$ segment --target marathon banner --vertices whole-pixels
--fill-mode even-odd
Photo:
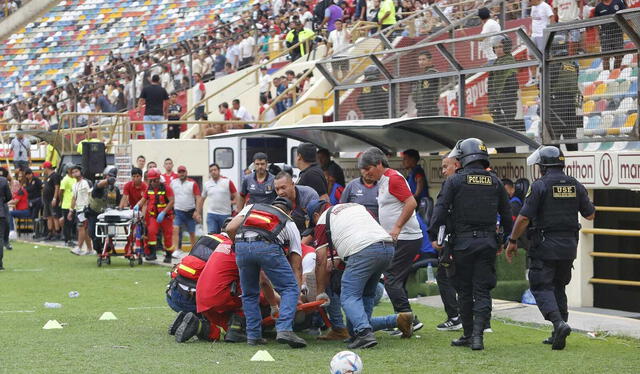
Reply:
[[[589,189],[635,189],[640,188],[640,153],[626,152],[599,152],[595,153],[573,152],[565,157],[565,173],[575,178]],[[496,154],[491,156],[491,168],[501,179],[506,178],[514,181],[520,178],[526,178],[532,181],[540,178],[539,167],[526,165],[526,155],[507,155]],[[428,178],[428,182],[434,185],[441,184],[444,180],[441,174],[441,157],[428,157],[425,161],[425,168]]]

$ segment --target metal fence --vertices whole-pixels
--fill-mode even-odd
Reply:
[[[479,31],[472,36],[438,41],[348,58],[336,58],[318,63],[318,69],[334,84],[335,120],[387,118],[424,116],[463,116],[490,121],[536,136],[538,131],[531,121],[525,121],[525,116],[539,100],[537,87],[526,83],[536,74],[536,67],[541,64],[542,55],[527,34],[524,25],[493,34],[478,35]]]
[[[638,48],[640,48],[640,10],[636,8],[619,12],[612,16],[598,17],[583,21],[554,25],[545,31],[545,49],[543,67],[542,94],[543,141],[547,144],[572,144],[588,142],[605,142],[638,140]]]
[[[496,123],[524,133],[548,144],[567,144],[568,149],[577,150],[577,143],[589,143],[631,141],[640,139],[638,125],[638,50],[640,46],[640,9],[629,9],[610,16],[548,26],[543,41],[544,48],[541,52],[529,36],[530,19],[506,21],[508,29],[499,33],[479,35],[472,28],[464,30],[468,36],[442,40],[352,57],[338,57],[318,63],[318,70],[334,85],[334,120],[435,116],[462,116]]]

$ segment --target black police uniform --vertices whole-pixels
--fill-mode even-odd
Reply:
[[[538,306],[545,319],[553,322],[559,318],[566,322],[568,317],[567,297],[564,290],[571,278],[571,268],[576,255],[579,228],[578,212],[586,218],[596,211],[589,199],[585,187],[574,178],[566,175],[560,167],[549,167],[543,176],[532,184],[520,214],[530,219],[532,223],[529,230],[530,246],[528,253],[530,260],[529,278],[530,288]]]
[[[554,139],[560,139],[560,135],[563,135],[565,139],[575,139],[577,126],[582,123],[582,118],[576,115],[576,109],[579,104],[579,89],[578,85],[579,69],[578,64],[572,61],[564,61],[560,62],[554,62],[549,65],[550,79],[550,89],[551,97],[550,104],[551,112],[549,117],[554,133],[552,134]],[[577,144],[567,144],[567,150],[577,150]]]
[[[364,119],[384,119],[389,118],[389,110],[388,106],[389,102],[389,93],[386,87],[378,85],[379,86],[363,87],[357,101],[358,108],[362,114]]]
[[[431,78],[418,81],[415,85],[412,94],[413,100],[415,103],[418,117],[425,116],[439,116],[439,110],[437,105],[440,94],[440,78]],[[435,74],[439,71],[430,66],[425,72],[425,74]]]
[[[496,222],[499,213],[501,224],[506,232],[510,232],[512,225],[511,209],[507,194],[501,181],[496,175],[486,170],[480,161],[476,161],[468,164],[446,180],[436,202],[430,230],[431,239],[436,240],[439,226],[446,224],[450,213],[454,227],[447,230],[454,234],[453,245],[455,272],[453,279],[458,295],[458,299],[465,337],[482,335],[485,323],[490,317],[492,304],[490,291],[496,286],[495,262],[497,250],[499,246],[496,230]]]

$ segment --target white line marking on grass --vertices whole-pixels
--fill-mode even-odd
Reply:
[[[15,272],[41,272],[44,270],[42,269],[11,269]]]
[[[170,307],[166,306],[149,306],[147,307],[130,307],[126,309],[131,310],[138,310],[155,309],[166,309]]]
[[[0,314],[7,313],[32,313],[36,312],[33,310],[18,310],[16,311],[0,311]]]

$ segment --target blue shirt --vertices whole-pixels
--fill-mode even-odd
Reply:
[[[378,221],[378,204],[377,200],[378,192],[378,184],[374,183],[373,185],[367,186],[360,177],[349,182],[342,193],[340,200],[340,203],[357,203],[364,206],[372,215]]]
[[[421,177],[424,181],[424,185],[423,189],[421,193],[417,198],[418,202],[421,198],[428,197],[428,186],[425,173],[423,169],[420,165],[418,165],[412,168],[407,177],[407,181],[409,185],[411,192],[415,195],[417,188],[417,182]]]
[[[276,196],[274,185],[274,180],[275,178],[272,174],[268,173],[266,179],[262,182],[258,182],[255,172],[244,177],[240,191],[241,196],[250,195],[247,204],[252,204],[259,203],[270,204],[275,200]]]

